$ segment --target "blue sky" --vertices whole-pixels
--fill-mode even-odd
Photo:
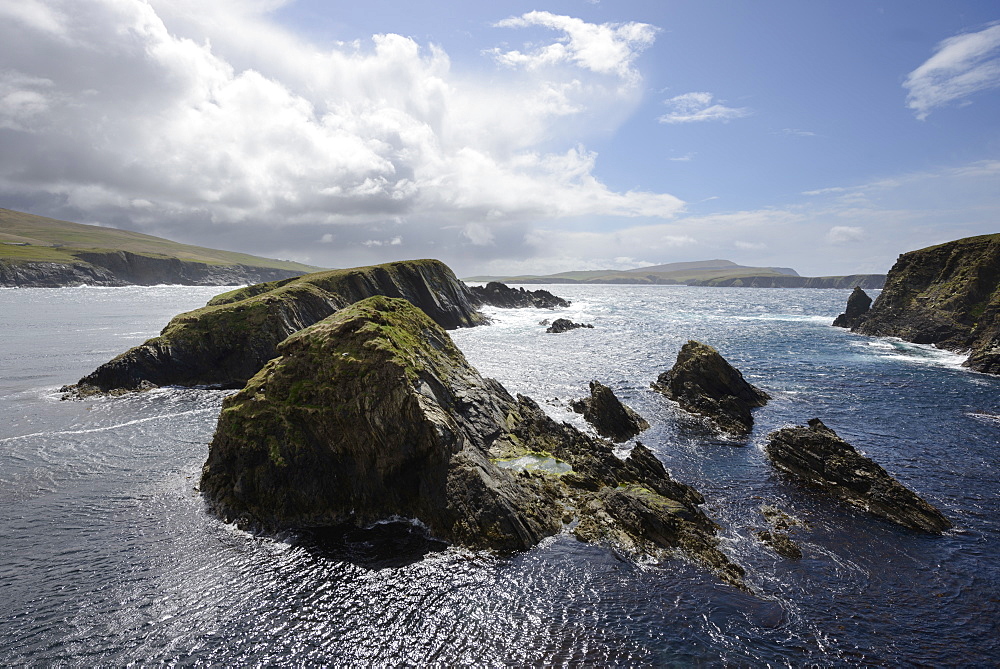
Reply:
[[[754,265],[792,266],[807,276],[886,271],[899,253],[963,236],[1000,231],[1000,7],[996,2],[624,2],[594,1],[465,3],[374,0],[364,3],[264,0],[73,0],[0,0],[0,206],[73,220],[127,227],[188,242],[333,267],[412,257],[440,257],[462,274],[544,272],[718,258]]]

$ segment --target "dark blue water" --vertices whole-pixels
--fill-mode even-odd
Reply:
[[[167,287],[114,289],[0,289],[0,664],[202,664],[562,664],[683,666],[702,665],[991,665],[1000,657],[1000,393],[1000,379],[965,371],[958,356],[898,342],[864,338],[827,326],[846,302],[848,291],[597,286],[552,286],[575,304],[561,313],[497,309],[495,325],[452,333],[473,364],[514,391],[532,395],[556,418],[585,426],[565,405],[599,378],[653,425],[642,437],[678,478],[704,492],[707,512],[722,526],[723,549],[746,569],[754,595],[735,591],[680,556],[663,563],[639,563],[561,535],[513,559],[429,545],[421,540],[358,534],[321,547],[299,537],[267,538],[248,535],[209,517],[195,488],[224,392],[175,389],[77,402],[59,402],[56,389],[159,330],[174,313],[203,304],[217,289]],[[816,416],[950,516],[957,528],[943,537],[917,534],[858,513],[775,473],[762,454],[768,431]],[[756,413],[757,427],[747,442],[722,442],[647,388],[691,337],[712,344],[775,399]],[[810,525],[792,532],[805,554],[798,562],[782,558],[755,540],[752,531],[766,527],[760,505],[777,505]],[[538,321],[559,316],[594,323],[594,329],[547,336]]]

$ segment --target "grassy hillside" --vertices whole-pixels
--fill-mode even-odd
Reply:
[[[157,258],[177,258],[184,261],[226,266],[241,265],[308,273],[321,269],[299,263],[188,245],[145,234],[112,228],[68,222],[0,208],[0,260],[15,262],[48,262],[71,263],[78,260],[77,254],[83,252],[124,251]]]
[[[755,267],[741,266],[726,260],[716,260],[682,262],[625,270],[598,270],[565,272],[548,275],[495,276],[475,276],[466,278],[465,281],[498,281],[515,284],[538,283],[612,283],[637,284],[683,284],[689,281],[756,276],[779,276],[794,275],[794,271],[783,268]]]

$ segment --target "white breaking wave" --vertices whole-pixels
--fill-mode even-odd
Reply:
[[[968,359],[968,353],[957,353],[937,348],[932,345],[907,342],[897,338],[876,338],[864,341],[852,342],[852,346],[862,348],[880,357],[901,359],[911,363],[952,368],[962,368],[963,363]]]

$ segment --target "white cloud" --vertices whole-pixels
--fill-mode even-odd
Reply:
[[[980,91],[1000,87],[1000,21],[977,32],[961,34],[944,40],[938,44],[935,53],[925,62],[909,74],[903,85],[908,91],[907,104],[916,114],[917,118],[923,120],[936,108],[957,101],[962,101]]]
[[[532,11],[517,17],[512,17],[496,23],[496,27],[521,28],[539,26],[562,32],[563,36],[551,43],[526,52],[495,49],[490,51],[500,63],[514,67],[524,67],[532,69],[569,63],[593,72],[603,74],[614,74],[625,79],[635,79],[638,75],[632,64],[640,53],[653,44],[658,29],[652,25],[634,22],[619,24],[614,23],[592,24],[576,18],[558,15],[543,11]]]
[[[847,191],[848,189],[844,187],[827,187],[829,188],[815,189],[816,190],[803,191],[802,195],[812,196],[823,195],[835,193],[842,193]]]
[[[601,128],[636,102],[636,91],[623,92],[618,77],[628,75],[636,54],[652,41],[655,30],[642,24],[598,25],[538,12],[515,20],[564,30],[561,46],[575,67],[573,77],[511,74],[487,83],[454,72],[444,51],[395,34],[375,35],[371,41],[322,49],[277,27],[266,14],[281,1],[200,3],[190,0],[67,0],[22,4],[0,1],[0,13],[20,18],[0,24],[0,126],[16,131],[0,136],[0,195],[20,201],[46,203],[48,213],[70,218],[180,226],[241,225],[246,229],[379,223],[401,217],[436,221],[440,227],[487,219],[501,227],[521,221],[594,215],[672,217],[684,208],[681,200],[664,193],[612,191],[595,176],[597,155],[567,142],[555,151],[567,117],[583,113]],[[392,240],[352,233],[337,238],[345,243]],[[602,87],[607,74],[615,75],[614,88]],[[308,233],[313,241],[330,232],[317,229]],[[583,120],[572,131],[587,134]]]
[[[861,241],[865,236],[865,232],[863,228],[859,226],[834,226],[828,232],[825,237],[828,242],[832,244],[844,244]]]
[[[385,239],[379,240],[371,239],[361,242],[362,245],[369,248],[375,247],[392,246],[398,246],[402,245],[402,236],[396,236],[389,239]]]
[[[62,37],[66,34],[62,15],[38,0],[0,0],[0,16],[12,21],[20,23],[29,28]]]
[[[727,121],[749,115],[750,110],[746,108],[740,108],[728,107],[718,102],[713,103],[713,94],[705,92],[692,92],[673,97],[663,102],[671,110],[666,114],[658,118],[659,122],[671,124],[707,121]]]
[[[811,131],[793,128],[785,128],[780,132],[785,135],[799,137],[812,137],[817,135],[817,133]]]
[[[669,222],[638,222],[607,231],[582,231],[568,226],[552,225],[526,234],[531,256],[519,260],[501,259],[479,263],[469,274],[549,273],[568,270],[613,267],[609,257],[649,259],[643,264],[722,258],[753,266],[792,266],[802,275],[819,276],[887,272],[900,253],[963,237],[996,232],[995,222],[1000,219],[1000,161],[989,160],[932,171],[902,174],[851,187],[822,188],[806,199],[771,208],[700,215],[681,215]]]
[[[494,243],[495,238],[492,232],[485,225],[478,223],[470,223],[464,227],[462,234],[473,244],[479,246],[486,246]]]

